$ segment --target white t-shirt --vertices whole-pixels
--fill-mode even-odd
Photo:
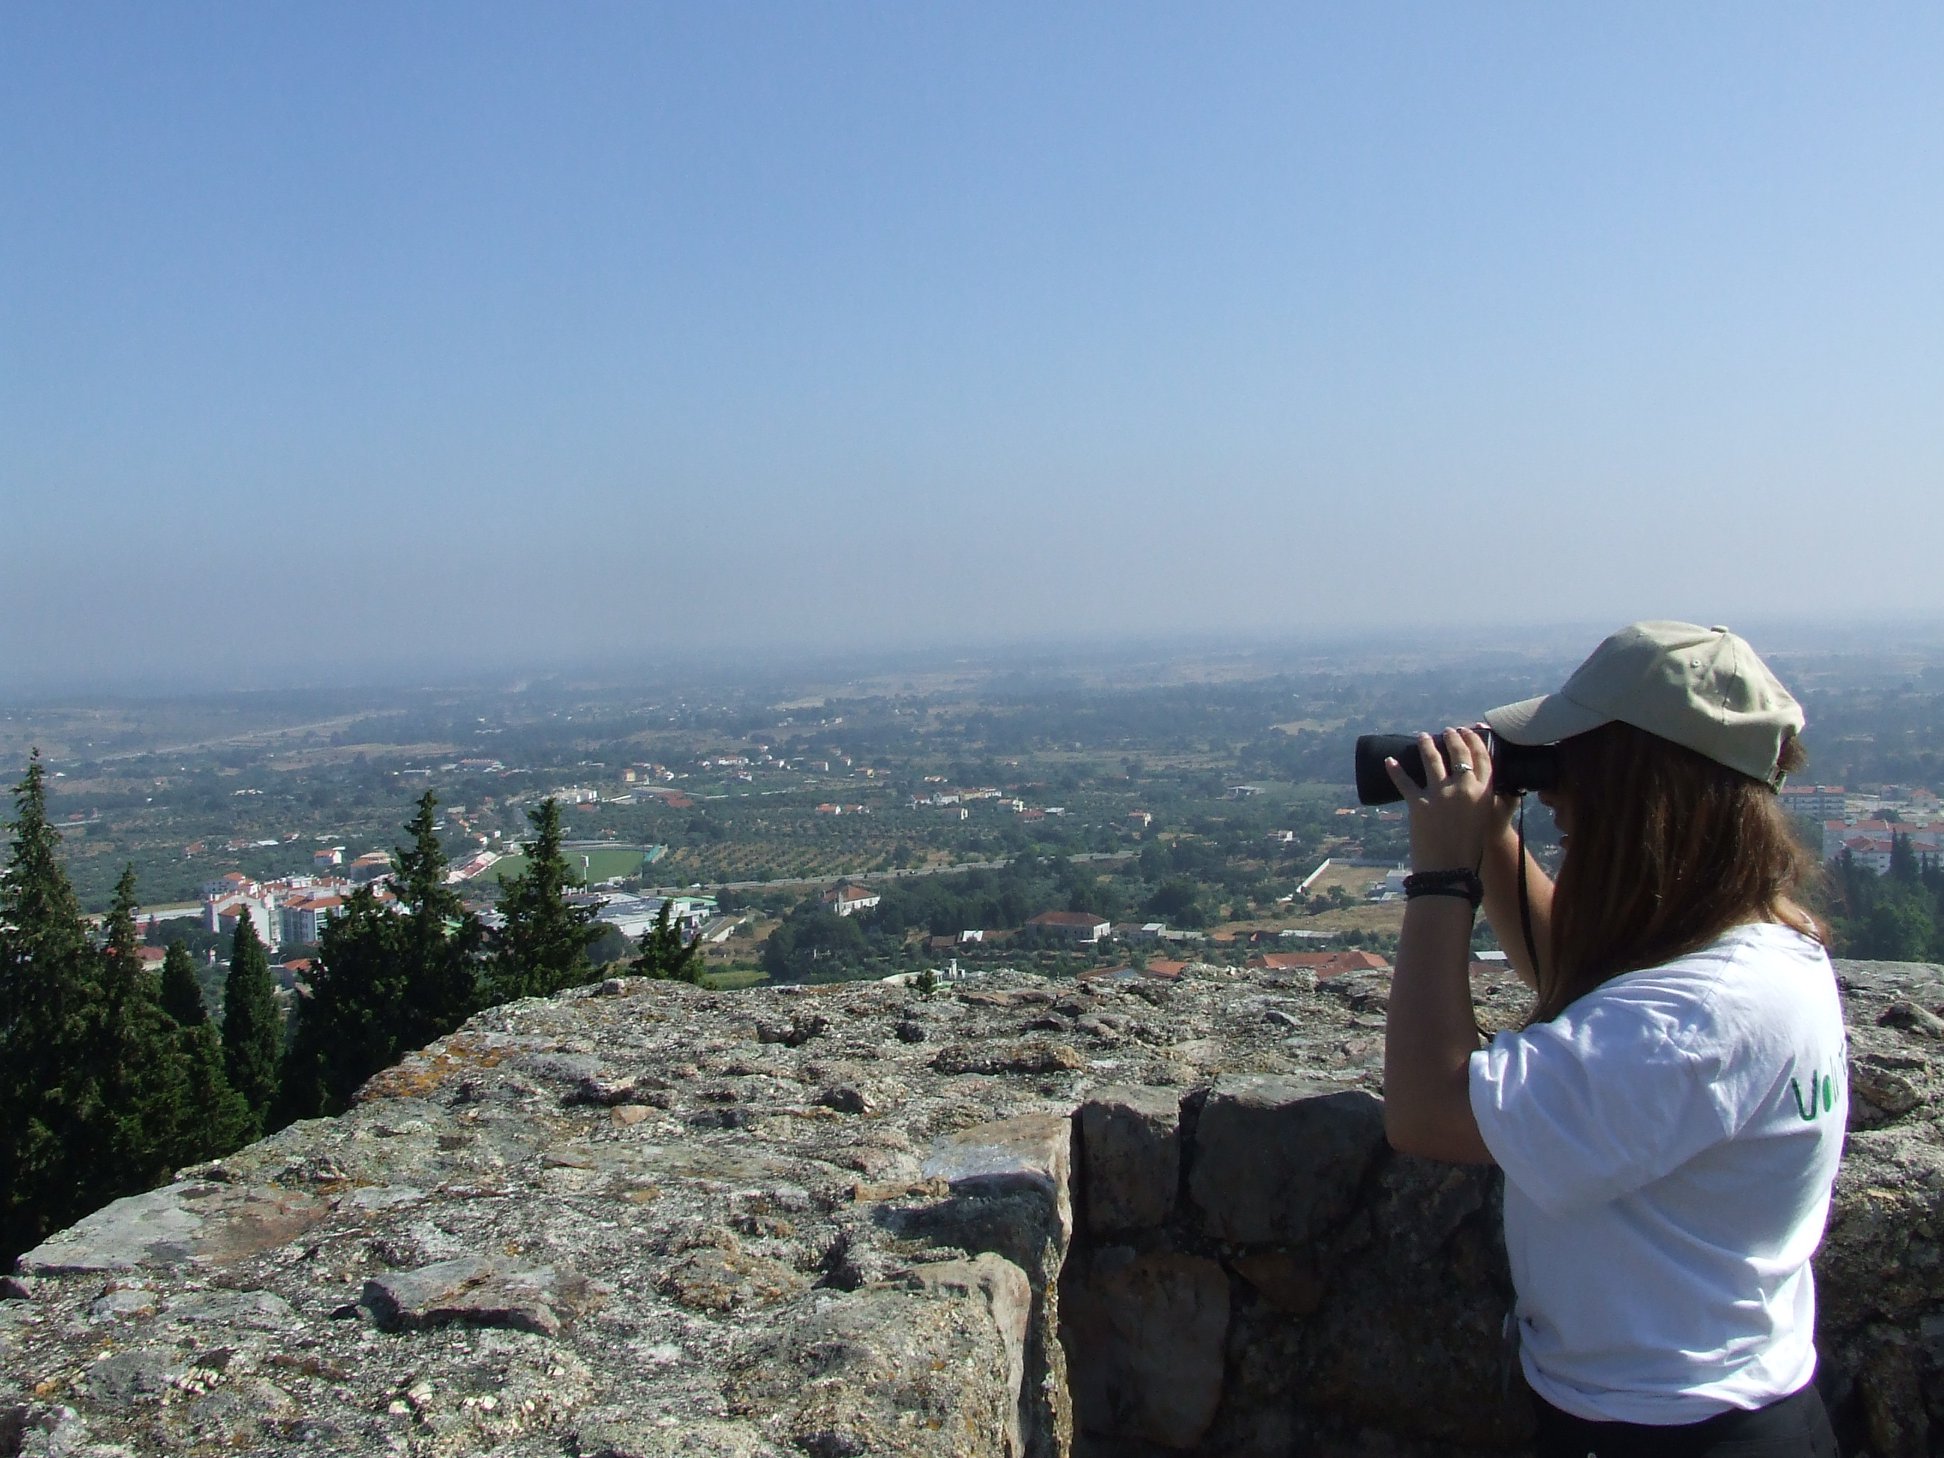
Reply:
[[[1756,1408],[1799,1389],[1814,1375],[1814,1293],[1809,1261],[1823,1234],[1847,1119],[1846,1039],[1833,972],[1822,946],[1781,924],[1759,923],[1733,928],[1712,945],[1664,965],[1616,977],[1576,1001],[1554,1021],[1499,1035],[1470,1059],[1470,1100],[1484,1142],[1505,1173],[1504,1233],[1518,1300],[1522,1364],[1533,1390],[1556,1407],[1583,1418],[1649,1424],[1690,1423],[1731,1408]]]

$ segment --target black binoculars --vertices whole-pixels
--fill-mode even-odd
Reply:
[[[1383,765],[1387,758],[1395,758],[1407,776],[1421,787],[1427,780],[1417,737],[1409,735],[1375,734],[1359,736],[1355,745],[1355,780],[1359,802],[1364,805],[1382,805],[1402,799]],[[1559,773],[1558,746],[1553,744],[1530,746],[1514,744],[1486,733],[1492,760],[1492,788],[1496,793],[1509,795],[1549,790],[1557,785]],[[1441,737],[1433,736],[1442,756],[1446,753]]]

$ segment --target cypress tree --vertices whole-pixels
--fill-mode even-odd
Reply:
[[[8,862],[0,878],[0,1265],[92,1207],[82,1165],[89,1124],[100,1115],[100,1099],[85,1052],[90,1005],[96,998],[94,958],[58,851],[59,837],[46,818],[44,769],[35,750],[23,780],[14,787],[15,809]]]
[[[405,913],[402,946],[405,962],[405,1000],[394,1054],[416,1048],[454,1030],[480,1006],[478,956],[484,931],[446,880],[449,862],[436,834],[436,796],[428,789],[417,803],[415,815],[405,828],[414,843],[396,849],[393,888]]]
[[[172,1022],[162,1010],[158,985],[142,965],[135,921],[135,877],[131,866],[119,878],[99,954],[98,995],[88,1021],[89,1058],[101,1091],[102,1115],[87,1148],[89,1187],[103,1200],[145,1189],[165,1178],[182,1143],[181,1127],[192,1121],[185,1068]]]
[[[638,942],[638,955],[630,966],[635,974],[662,980],[676,980],[700,985],[702,973],[699,942],[685,942],[679,929],[672,925],[672,899],[664,899],[653,925],[642,933]]]
[[[190,956],[184,943],[178,940],[170,943],[166,951],[161,980],[160,996],[164,1011],[181,1027],[186,1028],[209,1024],[209,1014]]]
[[[175,941],[167,949],[162,976],[161,999],[163,1009],[175,1025],[174,1036],[182,1066],[188,1114],[177,1126],[170,1162],[176,1168],[226,1154],[247,1141],[251,1133],[250,1110],[231,1086],[224,1071],[223,1049],[209,1016],[189,953],[183,942]]]
[[[578,883],[563,854],[558,803],[550,797],[528,815],[536,836],[526,847],[525,871],[503,885],[499,907],[504,923],[494,936],[488,986],[495,1001],[548,994],[589,981],[595,973],[586,951],[600,933],[591,927],[593,910],[568,904],[564,894]]]
[[[239,909],[225,989],[225,1008],[222,1040],[227,1080],[249,1109],[251,1139],[261,1133],[276,1091],[281,1032],[267,954],[247,909]]]
[[[402,918],[379,903],[371,887],[362,887],[324,928],[307,987],[299,991],[295,1026],[282,1063],[276,1123],[340,1112],[365,1078],[394,1062],[405,1001],[405,965]]]
[[[448,861],[436,835],[436,795],[426,792],[406,828],[413,844],[395,850],[392,888],[398,903],[395,911],[364,889],[324,928],[313,973],[298,1002],[297,1024],[282,1068],[280,1121],[341,1112],[364,1081],[410,1051],[454,1030],[478,1007],[478,954],[483,931],[446,880]]]

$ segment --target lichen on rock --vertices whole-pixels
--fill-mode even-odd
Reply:
[[[717,993],[635,978],[495,1009],[373,1079],[342,1118],[306,1122],[92,1215],[26,1255],[0,1288],[0,1454],[274,1453],[753,1458],[880,1453],[1046,1458],[1067,1454],[1519,1453],[1530,1419],[1497,1333],[1507,1294],[1495,1175],[1395,1157],[1380,1136],[1382,974],[1327,979],[1192,968],[1176,983],[1078,984],[999,974],[926,999],[889,983]],[[1854,1123],[1821,1272],[1828,1385],[1849,1442],[1885,1458],[1933,1452],[1944,1429],[1944,1083],[1938,1076],[1944,980],[1935,968],[1845,963]],[[1476,989],[1492,1017],[1516,1017],[1519,991],[1487,978]]]

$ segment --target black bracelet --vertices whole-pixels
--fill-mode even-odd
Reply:
[[[1484,888],[1477,872],[1468,868],[1415,872],[1407,876],[1402,883],[1406,900],[1429,895],[1460,897],[1467,901],[1475,912],[1482,903]]]

